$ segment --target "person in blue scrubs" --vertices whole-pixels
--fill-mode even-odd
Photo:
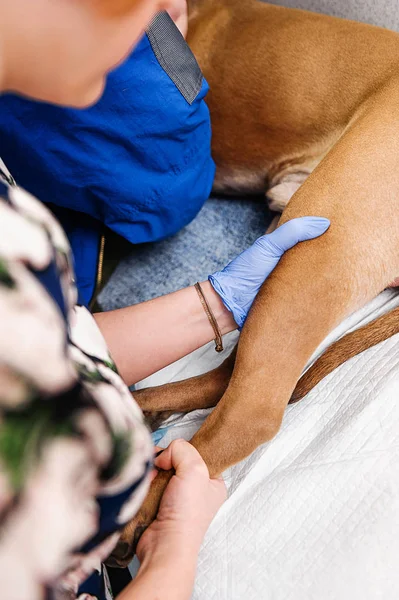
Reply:
[[[104,250],[115,233],[132,244],[155,242],[175,234],[196,216],[209,196],[214,178],[215,166],[211,156],[211,128],[209,112],[205,102],[208,86],[194,57],[179,30],[167,12],[157,14],[126,60],[108,75],[104,92],[98,102],[84,110],[35,101],[13,94],[4,94],[0,99],[0,123],[1,157],[18,183],[48,205],[60,221],[66,231],[73,250],[80,303],[88,305],[96,293],[96,284],[100,281]],[[172,14],[180,22],[180,13],[172,5]],[[178,0],[177,9],[183,3]]]

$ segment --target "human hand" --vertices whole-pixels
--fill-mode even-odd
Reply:
[[[227,496],[226,488],[222,479],[210,480],[207,467],[197,450],[190,444],[183,440],[174,440],[162,454],[155,459],[156,467],[166,471],[174,469],[175,473],[171,479],[164,493],[156,519],[142,536],[137,547],[137,556],[142,563],[144,557],[155,553],[158,555],[175,553],[190,556],[197,554],[205,534],[211,522]]]
[[[275,268],[285,252],[300,242],[310,240],[320,236],[326,232],[330,225],[329,220],[321,217],[301,217],[287,222],[270,234],[262,236],[249,248],[231,262],[221,271],[209,276],[209,281],[222,300],[227,309],[232,313],[239,328],[243,326],[253,302],[263,283]]]

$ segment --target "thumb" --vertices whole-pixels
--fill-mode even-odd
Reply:
[[[273,244],[281,255],[285,252],[293,247],[300,242],[310,240],[318,237],[325,233],[330,225],[330,220],[320,217],[302,217],[291,220],[279,227],[272,233],[266,236],[268,242]]]
[[[169,446],[155,461],[155,466],[163,470],[175,469],[177,476],[183,476],[190,474],[194,471],[198,472],[200,469],[209,479],[209,473],[205,463],[196,449],[189,443],[181,438],[172,442]]]

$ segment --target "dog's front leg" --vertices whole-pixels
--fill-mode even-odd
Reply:
[[[264,285],[252,308],[240,339],[233,376],[222,399],[192,440],[207,463],[211,476],[217,476],[231,465],[245,458],[261,444],[271,439],[279,429],[286,405],[308,359],[327,334],[348,314],[383,290],[399,274],[399,120],[396,116],[399,104],[399,78],[394,78],[364,103],[345,134],[294,197],[283,215],[282,220],[309,215],[325,216],[331,220],[331,229],[323,237],[299,245],[287,253]],[[153,485],[149,497],[134,522],[144,528],[155,517],[161,494],[171,474],[162,474],[157,486]],[[133,554],[138,537],[132,525],[126,529],[122,539],[123,549],[122,557],[116,552],[120,564],[126,563]]]
[[[167,418],[171,415],[178,412],[185,413],[198,409],[204,409],[214,407],[223,395],[228,385],[234,366],[236,355],[236,347],[228,358],[219,366],[211,371],[192,378],[155,387],[141,389],[132,394],[144,413],[148,424],[154,430]]]
[[[159,425],[159,419],[175,412],[186,412],[200,408],[208,408],[216,405],[227,388],[234,365],[236,354],[235,348],[228,358],[218,367],[212,371],[191,379],[153,388],[149,388],[134,392],[134,396],[145,413],[150,424],[154,426]],[[173,474],[172,472],[160,472],[153,482],[144,504],[137,516],[124,529],[118,544],[107,563],[111,567],[126,567],[133,558],[136,546],[142,533],[151,522],[155,519],[163,493]]]
[[[292,218],[308,215],[324,216],[331,220],[331,229],[319,239],[301,244],[286,254],[273,274],[267,280],[253,306],[241,336],[233,375],[225,394],[192,441],[207,463],[212,476],[217,476],[231,465],[245,458],[259,445],[271,439],[279,429],[286,405],[308,359],[326,336],[346,315],[363,305],[386,287],[399,272],[399,121],[396,116],[399,99],[399,78],[394,78],[364,103],[345,134],[294,197],[282,218],[282,222]]]

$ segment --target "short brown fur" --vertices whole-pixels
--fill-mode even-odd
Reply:
[[[248,0],[197,0],[192,6],[189,40],[211,86],[209,101],[214,131],[213,150],[217,165],[216,190],[232,193],[265,192],[273,208],[283,212],[281,222],[305,215],[319,215],[331,219],[331,229],[319,239],[300,244],[285,255],[262,288],[252,308],[240,338],[237,353],[221,368],[196,380],[138,393],[137,397],[145,411],[184,409],[218,404],[191,441],[207,463],[211,476],[217,476],[278,433],[288,401],[306,392],[321,376],[317,369],[309,370],[294,394],[301,373],[317,347],[344,318],[381,292],[399,274],[399,121],[395,117],[399,103],[399,35],[380,28]],[[350,334],[326,354],[323,375],[349,356],[398,331],[398,310],[357,334]],[[123,533],[121,546],[116,549],[113,560],[122,566],[131,560],[140,532],[156,515],[162,492],[173,473],[163,473],[155,480],[141,512]]]

